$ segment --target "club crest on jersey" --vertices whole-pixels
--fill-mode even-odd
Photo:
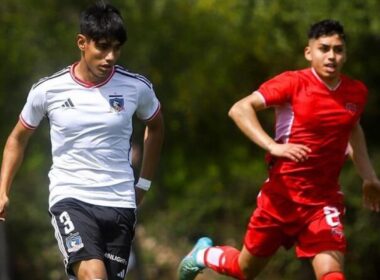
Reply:
[[[110,96],[109,97],[109,103],[112,109],[116,112],[120,112],[124,110],[124,99],[122,95],[112,95]]]
[[[84,245],[82,241],[82,239],[78,232],[71,235],[66,238],[66,242],[67,250],[69,253],[78,251],[79,250],[84,247]]]
[[[351,113],[354,114],[357,112],[357,105],[354,103],[346,103],[345,105],[345,109]]]

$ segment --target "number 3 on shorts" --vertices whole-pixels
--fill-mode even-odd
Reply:
[[[335,227],[341,224],[340,223],[339,217],[340,213],[337,208],[327,206],[323,208],[327,224],[332,227]]]
[[[65,226],[64,228],[65,234],[69,234],[70,233],[75,229],[74,224],[73,224],[69,215],[65,210],[64,213],[63,211],[59,217],[60,222]]]

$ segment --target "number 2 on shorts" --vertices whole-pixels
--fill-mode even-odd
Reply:
[[[327,206],[323,208],[323,210],[325,215],[326,221],[329,226],[334,227],[338,226],[340,223],[339,217],[340,213],[337,208],[333,207],[331,207]]]

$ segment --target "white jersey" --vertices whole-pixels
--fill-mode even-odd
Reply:
[[[119,66],[115,66],[109,78],[100,84],[90,85],[85,83],[74,76],[74,64],[51,76],[41,80],[32,87],[25,105],[20,115],[20,120],[27,128],[35,129],[45,115],[48,119],[50,124],[50,134],[52,146],[52,165],[49,175],[50,182],[49,191],[49,208],[60,200],[70,197],[96,205],[118,207],[135,208],[134,177],[131,165],[131,151],[132,117],[135,113],[139,119],[146,121],[154,117],[160,108],[160,104],[154,93],[151,83],[140,75],[131,73]]]

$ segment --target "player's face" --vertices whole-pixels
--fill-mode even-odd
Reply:
[[[309,44],[305,49],[305,58],[310,61],[311,65],[322,80],[330,86],[334,86],[339,82],[341,70],[343,65],[346,60],[346,51],[345,44],[344,40],[335,34],[331,36],[322,36],[317,39],[313,39],[309,40]]]
[[[100,39],[99,41],[95,41],[88,38],[82,35],[78,35],[78,45],[81,51],[82,51],[82,55],[80,63],[84,64],[85,67],[83,67],[85,73],[81,73],[87,78],[87,81],[97,83],[102,81],[106,79],[110,74],[116,62],[120,56],[121,50],[121,44],[119,41],[115,40]]]

